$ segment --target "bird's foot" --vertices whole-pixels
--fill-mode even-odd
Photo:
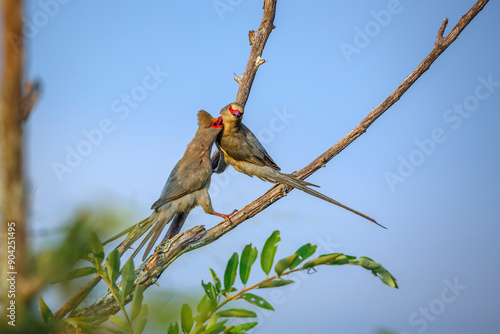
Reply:
[[[233,224],[230,218],[230,216],[231,216],[237,212],[239,210],[235,209],[234,209],[232,213],[225,215],[227,214],[223,214],[215,212],[213,214],[220,217],[224,218],[230,222],[228,223],[230,223],[232,227],[233,225]]]

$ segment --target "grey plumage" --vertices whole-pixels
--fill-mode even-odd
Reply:
[[[206,213],[229,219],[229,215],[220,214],[214,211],[208,191],[212,172],[210,161],[210,155],[213,144],[222,127],[220,119],[214,118],[204,110],[199,110],[198,115],[198,129],[193,140],[189,143],[183,156],[172,170],[158,200],[152,206],[153,212],[149,218],[147,223],[153,226],[147,235],[133,254],[132,258],[136,255],[149,239],[150,240],[143,257],[144,260],[167,224],[172,220],[172,224],[164,238],[171,238],[179,232],[189,213],[195,206],[200,205]]]

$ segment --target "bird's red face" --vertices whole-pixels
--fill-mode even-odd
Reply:
[[[212,122],[210,126],[212,128],[222,128],[224,125],[222,121],[222,117],[220,116]]]
[[[229,111],[234,117],[239,118],[243,116],[243,110],[239,110],[239,109],[235,107],[235,108],[230,104],[228,108]]]

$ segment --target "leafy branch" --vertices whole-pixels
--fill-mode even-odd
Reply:
[[[105,254],[103,244],[98,238],[95,233],[91,233],[89,239],[89,252],[86,259],[94,266],[79,268],[71,271],[58,281],[62,281],[85,276],[92,274],[97,274],[106,284],[115,301],[119,306],[124,318],[114,315],[109,316],[109,321],[120,328],[121,330],[95,324],[90,324],[87,322],[95,319],[92,317],[72,317],[58,321],[40,296],[40,312],[45,324],[51,329],[57,329],[61,331],[74,330],[82,330],[90,333],[93,329],[102,328],[116,334],[120,333],[141,334],[145,327],[147,321],[146,317],[148,313],[148,306],[143,303],[143,289],[141,285],[137,284],[133,295],[130,315],[125,308],[127,297],[134,291],[135,269],[133,258],[129,259],[120,271],[120,253],[116,248],[107,256],[105,265],[103,265]],[[117,280],[121,273],[122,280],[119,285]],[[133,323],[136,318],[135,328]]]
[[[229,319],[221,320],[219,318],[256,318],[257,314],[251,310],[243,309],[221,309],[227,304],[232,301],[241,299],[255,306],[269,310],[274,311],[274,307],[265,299],[248,291],[269,288],[275,288],[294,283],[294,281],[283,277],[299,271],[310,271],[321,265],[337,266],[342,265],[357,265],[369,270],[385,284],[391,287],[398,288],[396,280],[383,266],[369,258],[352,256],[339,253],[325,254],[306,262],[302,266],[297,267],[316,252],[317,246],[309,243],[302,246],[295,253],[276,262],[274,266],[275,275],[269,277],[277,249],[277,244],[280,240],[279,231],[274,231],[265,243],[261,252],[261,267],[266,276],[265,279],[246,288],[251,269],[257,258],[258,254],[257,248],[252,248],[252,244],[245,245],[240,257],[235,251],[228,261],[224,274],[224,289],[220,279],[213,269],[209,268],[212,282],[207,283],[201,282],[205,293],[196,307],[197,314],[193,316],[192,308],[188,304],[184,304],[181,309],[181,324],[175,323],[170,325],[168,334],[190,334],[209,333],[213,334],[220,333],[244,333],[256,326],[258,322],[248,322],[237,325],[227,325]],[[238,271],[238,267],[243,288],[239,291],[234,287]]]

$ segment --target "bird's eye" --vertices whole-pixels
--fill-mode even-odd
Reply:
[[[230,112],[234,111],[231,104],[230,106],[229,104],[229,110]]]

